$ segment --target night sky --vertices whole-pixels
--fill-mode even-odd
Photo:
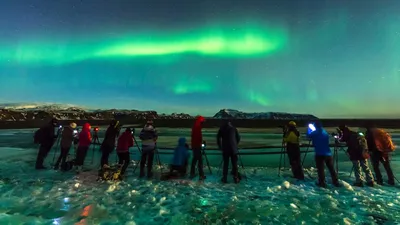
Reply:
[[[0,102],[6,103],[25,102],[44,102],[72,104],[92,108],[117,108],[151,110],[168,113],[179,112],[194,114],[212,115],[222,108],[231,108],[249,112],[278,111],[302,113],[310,113],[320,117],[400,117],[400,0],[369,1],[327,0],[276,0],[271,1],[205,0],[200,1],[175,0],[6,0],[0,6]]]

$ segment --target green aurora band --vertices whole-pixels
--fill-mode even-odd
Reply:
[[[68,40],[68,38],[61,38],[62,41],[57,41],[57,37],[52,41],[41,41],[23,40],[18,44],[0,43],[0,64],[8,63],[16,63],[24,65],[60,65],[81,62],[87,60],[138,57],[156,57],[172,55],[194,54],[215,57],[263,57],[276,52],[284,48],[288,38],[287,33],[282,29],[261,28],[257,26],[247,27],[237,28],[239,27],[221,29],[213,28],[182,32],[168,32],[163,33],[159,32],[139,32],[135,34],[122,35],[117,38],[111,38],[93,37],[93,40],[87,41]],[[187,92],[182,89],[176,92]]]

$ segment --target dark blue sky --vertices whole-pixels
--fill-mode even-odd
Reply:
[[[210,115],[222,108],[233,108],[245,111],[285,111],[314,114],[321,117],[397,117],[400,112],[399,100],[400,84],[400,1],[308,1],[158,1],[58,0],[34,0],[30,1],[14,0],[2,5],[0,9],[0,77],[3,81],[0,85],[0,102],[48,102],[73,104],[94,108],[116,108],[149,109],[170,113],[175,111]]]

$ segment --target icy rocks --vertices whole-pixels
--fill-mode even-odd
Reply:
[[[342,181],[342,184],[345,188],[346,189],[350,191],[354,191],[353,187],[351,185],[344,181]]]
[[[295,204],[291,203],[290,206],[294,209],[298,209],[298,208]]]
[[[343,221],[345,225],[352,225],[353,224],[351,220],[348,218],[343,218]]]
[[[288,181],[284,181],[282,185],[285,189],[289,189],[290,187],[290,183]]]
[[[130,222],[126,222],[125,225],[135,225],[137,224],[133,221],[128,221]]]

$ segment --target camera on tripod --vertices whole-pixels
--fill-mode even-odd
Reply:
[[[99,127],[95,127],[94,126],[93,131],[97,133],[99,131]]]
[[[202,149],[205,149],[206,147],[206,141],[203,141],[202,144]]]

